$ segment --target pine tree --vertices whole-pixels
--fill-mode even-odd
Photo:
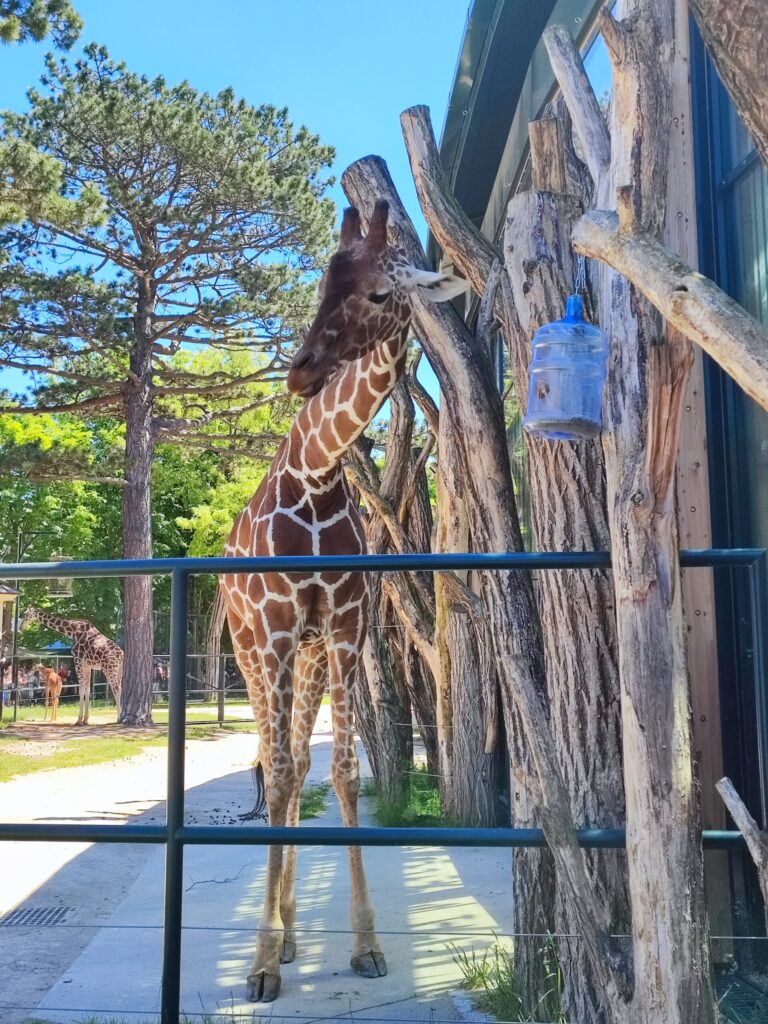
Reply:
[[[333,153],[308,131],[292,124],[285,109],[250,106],[227,89],[216,96],[134,74],[94,44],[74,66],[49,56],[42,91],[31,91],[27,115],[6,114],[1,142],[5,178],[0,185],[0,212],[9,222],[0,235],[0,364],[40,375],[30,395],[20,396],[12,410],[114,416],[124,420],[123,555],[127,558],[151,558],[151,467],[155,444],[181,439],[209,438],[212,421],[228,425],[246,409],[217,399],[242,394],[245,385],[281,375],[296,328],[309,317],[311,302],[307,277],[321,263],[330,240],[333,206],[323,195],[330,180],[323,173]],[[125,580],[126,661],[122,722],[142,726],[151,720],[152,586],[149,578],[131,577]],[[230,372],[219,361],[206,372],[174,357],[201,347],[261,354],[246,377]]]

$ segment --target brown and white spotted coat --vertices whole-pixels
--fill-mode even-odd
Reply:
[[[366,550],[359,512],[345,481],[341,458],[381,409],[404,367],[411,312],[408,292],[417,290],[434,301],[444,301],[464,290],[465,283],[453,277],[410,268],[387,243],[387,203],[377,203],[366,238],[362,238],[357,210],[346,210],[338,248],[325,275],[318,313],[288,375],[289,390],[307,399],[250,504],[237,518],[225,550],[231,556],[359,554]],[[330,693],[333,737],[332,776],[345,826],[356,826],[359,774],[354,740],[353,695],[367,624],[367,586],[361,573],[277,573],[230,575],[221,579],[231,633],[240,669],[245,677],[261,741],[259,755],[271,825],[297,825],[301,790],[310,762],[310,738],[327,680]],[[248,978],[248,999],[274,1000],[280,989],[280,965],[295,956],[295,847],[288,850],[284,866],[282,847],[270,847],[264,905],[254,963]],[[361,976],[374,977],[386,975],[386,963],[377,938],[360,848],[350,848],[352,967]]]
[[[21,624],[22,629],[36,621],[50,629],[71,638],[72,655],[79,686],[79,711],[76,725],[88,725],[91,676],[93,669],[103,672],[112,691],[116,703],[119,720],[123,662],[123,651],[116,643],[105,636],[85,619],[67,619],[29,606],[25,611]]]

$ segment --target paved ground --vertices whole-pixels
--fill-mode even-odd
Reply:
[[[189,1013],[239,1010],[301,1021],[351,1015],[375,1020],[455,1020],[473,1016],[469,1002],[455,991],[460,977],[447,943],[483,949],[511,926],[509,857],[502,851],[383,849],[366,851],[369,884],[390,974],[373,982],[358,978],[348,967],[350,944],[347,920],[348,884],[345,851],[319,847],[306,847],[299,856],[298,902],[299,952],[295,963],[284,968],[282,998],[268,1007],[244,1003],[243,982],[251,961],[254,929],[263,893],[264,853],[244,847],[205,847],[186,850],[182,1006]],[[153,1019],[159,1004],[163,850],[149,847],[0,843],[0,915],[17,906],[73,907],[64,925],[44,928],[0,928],[0,1020],[16,1024],[30,1017],[47,1022],[75,1022],[94,1014],[131,1020]],[[115,822],[128,820],[161,823],[164,815],[165,751],[156,747],[128,761],[27,776],[0,786],[0,815],[6,820]],[[222,737],[188,742],[188,822],[228,824],[253,803],[249,768],[255,741],[252,735],[222,733]],[[310,783],[329,778],[330,748],[326,707],[314,739]],[[332,795],[324,815],[303,827],[340,822]],[[363,806],[363,823],[372,823]]]

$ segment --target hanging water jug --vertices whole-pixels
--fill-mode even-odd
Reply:
[[[541,326],[532,340],[533,357],[529,367],[529,392],[527,409],[523,422],[524,429],[534,435],[553,440],[581,440],[595,437],[602,430],[601,409],[608,352],[607,338],[600,329],[584,321],[582,299],[575,293],[567,298],[565,317],[560,320]]]

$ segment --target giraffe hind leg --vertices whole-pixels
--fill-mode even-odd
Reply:
[[[291,743],[296,776],[292,795],[289,804],[286,825],[294,827],[299,824],[302,788],[311,763],[310,752],[310,741],[327,680],[327,657],[324,640],[303,646],[297,655],[294,672],[294,699],[291,729]],[[281,963],[291,963],[295,957],[297,948],[295,927],[296,911],[296,869],[298,852],[296,846],[287,848],[280,898],[280,912],[284,930],[284,936]]]
[[[333,730],[332,779],[339,801],[344,827],[356,827],[358,822],[359,767],[355,745],[352,702],[359,666],[359,645],[349,641],[357,636],[355,631],[350,639],[348,630],[332,636],[328,643],[331,703]],[[386,960],[375,931],[375,914],[369,897],[361,848],[349,847],[348,854],[351,888],[350,921],[355,937],[350,965],[357,975],[367,978],[384,977],[387,973]]]
[[[269,811],[270,824],[277,825],[284,824],[289,793],[283,791],[285,781],[272,763],[274,753],[271,741],[272,728],[266,679],[257,651],[258,645],[252,629],[231,605],[227,603],[227,614],[233,646],[238,666],[245,680],[254,717],[258,727],[260,742],[257,764],[263,784]],[[253,964],[246,980],[246,998],[253,1002],[270,1002],[277,998],[281,987],[280,966],[283,938],[282,923],[279,914],[278,897],[281,881],[283,858],[283,847],[268,847],[267,866],[263,912],[258,929],[257,948]],[[286,765],[283,770],[292,768],[292,763]]]

